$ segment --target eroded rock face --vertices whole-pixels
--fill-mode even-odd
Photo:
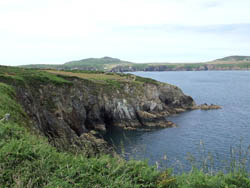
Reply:
[[[59,140],[65,142],[65,147],[72,146],[87,148],[92,148],[93,153],[104,152],[110,153],[112,149],[108,145],[101,137],[99,133],[104,132],[112,126],[118,126],[127,129],[136,129],[146,127],[172,127],[174,124],[166,120],[166,116],[176,113],[182,112],[196,107],[195,103],[191,97],[184,95],[180,89],[171,85],[162,83],[154,84],[147,83],[143,84],[138,84],[124,83],[119,88],[100,85],[88,81],[75,78],[71,79],[72,85],[57,86],[52,84],[40,85],[32,85],[25,87],[16,87],[18,99],[39,130],[53,142]],[[93,134],[94,129],[99,134]]]

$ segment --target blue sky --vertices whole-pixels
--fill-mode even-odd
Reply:
[[[249,9],[250,5],[250,0],[144,0],[93,0],[89,1],[85,0],[42,0],[38,1],[30,0],[0,0],[0,64],[5,65],[13,65],[46,63],[63,63],[68,61],[94,57],[110,56],[135,62],[195,62],[206,61],[230,55],[250,55],[250,13]]]

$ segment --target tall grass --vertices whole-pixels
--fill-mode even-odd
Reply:
[[[179,160],[174,160],[168,159],[167,155],[164,155],[161,160],[156,162],[154,166],[161,173],[158,177],[157,183],[157,187],[166,187],[203,188],[234,188],[239,187],[246,188],[250,187],[250,175],[247,167],[249,164],[250,157],[249,154],[250,147],[246,148],[243,147],[242,141],[241,139],[239,145],[230,148],[230,156],[227,160],[219,158],[218,156],[207,150],[205,145],[201,140],[200,142],[198,150],[199,153],[198,158],[191,154],[187,154],[186,162],[189,163],[190,170],[186,169],[184,164]],[[132,144],[128,137],[124,133],[120,142],[115,144],[121,156],[122,156],[129,160],[129,155],[131,155],[131,151],[124,145],[127,144],[132,145]],[[145,152],[145,146],[141,146],[140,148],[136,148],[135,153],[141,153]],[[166,163],[172,165],[167,167]],[[137,159],[136,154],[132,155]],[[220,167],[216,165],[220,163]],[[130,151],[130,154],[126,153]],[[142,158],[141,156],[137,158]]]
[[[92,158],[88,158],[80,154],[74,154],[63,152],[59,152],[54,148],[48,144],[44,138],[31,135],[25,129],[14,123],[0,123],[0,187],[91,187],[129,187],[156,187],[159,173],[154,167],[150,167],[144,162],[131,161],[127,162],[119,158],[113,158],[109,156],[104,156]]]
[[[173,174],[170,168],[163,171],[157,170],[157,166],[149,166],[147,162],[130,160],[126,161],[120,158],[112,157],[105,155],[98,157],[87,158],[80,152],[76,154],[65,152],[60,152],[55,148],[48,144],[47,140],[40,136],[33,135],[24,128],[11,120],[8,122],[0,122],[0,187],[92,187],[105,187],[109,188],[118,187],[125,187],[129,188],[138,187],[151,187],[196,188],[246,188],[250,187],[250,181],[249,174],[245,168],[247,161],[247,152],[239,148],[237,152],[241,152],[236,155],[236,149],[232,150],[232,153],[230,170],[226,173],[222,171],[213,172],[209,171],[207,158],[202,159],[204,164],[201,168],[194,166],[190,172],[184,172],[181,174]]]

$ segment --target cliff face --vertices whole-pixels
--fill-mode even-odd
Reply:
[[[21,103],[27,114],[32,120],[36,126],[44,135],[48,137],[53,144],[65,147],[71,146],[85,148],[90,147],[94,154],[100,152],[112,152],[107,143],[102,139],[99,133],[106,131],[112,126],[118,126],[127,129],[134,129],[146,127],[167,127],[172,126],[172,123],[166,120],[166,116],[193,108],[195,104],[192,98],[183,94],[179,88],[168,84],[158,82],[154,83],[149,83],[137,84],[129,82],[124,82],[118,87],[109,87],[86,80],[75,78],[67,78],[72,84],[68,84],[61,86],[49,83],[45,84],[34,84],[23,87],[16,86],[17,97],[19,102]]]
[[[191,97],[184,95],[182,91],[177,87],[150,79],[127,74],[102,73],[98,72],[64,71],[42,70],[44,71],[7,67],[0,67],[0,81],[15,91],[16,100],[23,107],[21,115],[25,114],[25,122],[28,121],[27,125],[47,137],[51,143],[59,148],[66,149],[73,149],[86,151],[88,155],[93,155],[97,153],[109,153],[113,150],[102,137],[102,133],[109,130],[113,126],[118,126],[125,129],[138,129],[148,127],[170,127],[174,124],[166,120],[166,116],[190,109],[198,108]]]

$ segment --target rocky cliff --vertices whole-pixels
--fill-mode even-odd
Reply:
[[[54,80],[62,79],[65,81],[60,84],[54,81],[45,80],[44,76],[45,72],[42,72],[39,79],[23,74],[21,82],[9,82],[13,73],[4,77],[0,77],[1,81],[8,82],[15,88],[17,99],[30,119],[35,128],[48,138],[52,144],[65,148],[91,148],[89,155],[101,152],[111,152],[112,150],[101,136],[101,133],[107,131],[113,126],[118,126],[125,129],[136,129],[148,127],[169,127],[174,125],[165,118],[169,115],[195,108],[195,103],[191,97],[184,95],[182,91],[178,88],[169,84],[159,82],[149,79],[128,75],[101,75],[102,80],[108,76],[112,78],[116,76],[116,80],[106,80],[105,82],[88,79],[80,78],[79,74],[74,74],[70,76],[55,77]],[[46,72],[46,77],[54,75]],[[83,77],[91,76],[86,73]],[[39,73],[34,72],[33,76]],[[64,75],[64,72],[59,73]]]

